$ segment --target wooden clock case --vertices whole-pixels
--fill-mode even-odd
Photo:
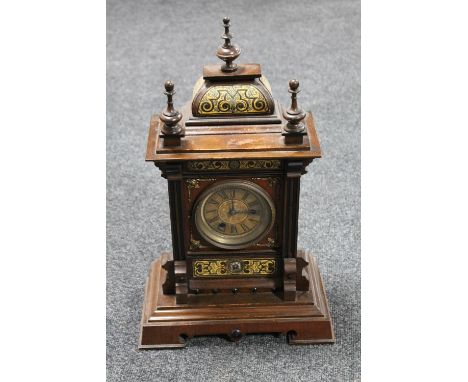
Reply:
[[[234,65],[229,54],[224,57],[223,51],[241,52],[238,47],[230,43],[229,20],[224,18],[225,44],[218,49],[218,56],[227,63],[223,66],[205,66],[202,77],[195,86],[193,99],[178,112],[173,105],[174,85],[167,81],[168,108],[160,115],[152,116],[149,132],[146,159],[158,166],[168,183],[172,240],[172,253],[164,253],[153,262],[146,283],[139,348],[161,348],[184,347],[186,338],[202,335],[225,335],[235,341],[248,333],[284,333],[291,344],[329,343],[335,340],[332,323],[322,280],[315,258],[305,251],[297,249],[300,179],[309,164],[322,155],[312,115],[303,112],[297,105],[298,82],[290,81],[291,107],[287,109],[274,100],[268,81],[262,76],[260,64]],[[272,198],[276,210],[273,225],[260,241],[241,249],[223,249],[209,243],[199,234],[194,219],[194,210],[198,197],[210,187],[228,180],[236,180],[257,184]],[[238,266],[235,270],[230,268],[233,262]],[[217,100],[213,95],[225,94]]]

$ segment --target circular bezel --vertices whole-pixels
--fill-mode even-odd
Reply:
[[[225,249],[241,249],[246,248],[262,240],[271,229],[274,223],[275,217],[275,209],[274,204],[270,196],[266,191],[256,184],[251,182],[240,180],[225,180],[217,183],[207,188],[198,198],[194,208],[195,214],[195,225],[200,235],[209,243],[217,247]],[[244,234],[236,235],[231,235],[223,234],[213,229],[206,221],[203,212],[206,203],[213,194],[226,188],[233,188],[246,189],[250,192],[256,194],[264,212],[259,224],[251,231]]]

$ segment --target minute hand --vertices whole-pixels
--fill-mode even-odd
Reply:
[[[242,210],[238,210],[240,211],[234,210],[233,211],[234,214],[238,214],[243,213],[248,214],[249,209],[248,211],[248,209],[244,209]]]

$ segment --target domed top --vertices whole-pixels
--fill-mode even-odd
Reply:
[[[240,63],[235,66],[234,61],[240,53],[240,48],[234,44],[229,30],[232,24],[229,17],[222,15],[218,20],[218,27],[222,26],[221,36],[222,40],[217,53],[224,63],[215,58],[213,64],[204,65],[202,75],[195,84],[190,101],[183,106],[179,105],[178,98],[174,100],[176,91],[174,81],[161,82],[167,101],[167,105],[160,115],[153,117],[148,143],[147,159],[163,163],[167,161],[203,161],[241,159],[293,159],[303,158],[307,160],[320,157],[320,147],[317,139],[312,117],[299,107],[297,97],[304,83],[300,83],[295,77],[289,77],[283,91],[289,90],[290,104],[282,106],[273,96],[272,90],[267,78],[263,75],[261,65],[256,63]]]

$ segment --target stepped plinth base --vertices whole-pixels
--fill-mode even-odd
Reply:
[[[167,272],[160,266],[169,258],[169,254],[164,254],[152,263],[146,286],[139,345],[139,349],[158,348],[178,348],[186,346],[186,340],[194,336],[217,335],[224,335],[237,342],[243,335],[251,333],[268,333],[285,334],[290,345],[326,343],[335,343],[334,332],[321,276],[314,257],[308,253],[301,255],[310,264],[304,269],[310,282],[309,291],[297,292],[295,301],[285,301],[279,296],[270,292],[251,294],[243,293],[235,294],[220,294],[192,299],[186,304],[177,304],[175,296],[163,294],[162,287]]]

